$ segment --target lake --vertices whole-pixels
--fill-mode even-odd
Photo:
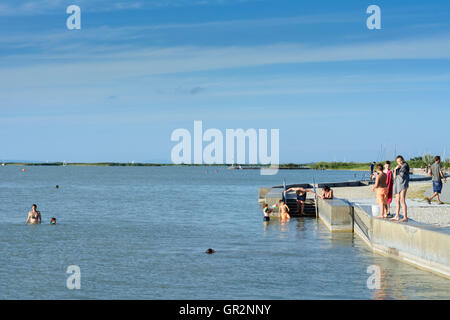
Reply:
[[[29,166],[24,173],[19,166],[0,167],[0,299],[450,299],[450,281],[400,262],[372,253],[359,238],[351,234],[330,234],[323,224],[312,218],[297,218],[284,225],[275,219],[268,223],[263,222],[261,209],[258,204],[258,187],[280,185],[284,179],[289,183],[331,182],[361,179],[361,173],[346,171],[282,170],[275,176],[261,176],[259,170],[227,170],[221,167],[37,167]],[[67,269],[71,265],[79,266],[81,271],[81,290],[70,290],[66,287]],[[380,266],[382,273],[380,291],[367,288],[367,268],[372,265]],[[41,225],[25,225],[26,215],[34,202],[44,217]],[[214,248],[217,252],[211,256],[204,253],[207,248]],[[51,217],[57,217],[57,225],[48,225]]]

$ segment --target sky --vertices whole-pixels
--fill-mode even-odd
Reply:
[[[182,127],[193,133],[194,120],[202,120],[204,129],[280,129],[280,163],[303,163],[319,161],[381,161],[402,153],[407,158],[429,153],[450,157],[450,1],[388,1],[212,0],[84,0],[0,0],[0,160],[66,161],[71,162],[171,162],[171,149],[177,144],[169,139],[173,131]],[[73,3],[81,8],[81,30],[68,30],[66,8]],[[368,5],[377,4],[381,10],[381,30],[369,30],[366,25]]]

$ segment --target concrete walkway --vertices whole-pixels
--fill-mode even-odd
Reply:
[[[444,227],[449,227],[450,225],[450,202],[448,197],[450,192],[450,182],[444,185],[443,191],[448,200],[446,202],[444,198],[441,200],[449,204],[442,205],[438,205],[435,201],[428,205],[422,194],[427,192],[431,195],[432,184],[430,180],[426,182],[415,182],[411,183],[407,195],[408,217],[417,222],[432,225]],[[336,198],[341,198],[346,199],[354,203],[366,206],[373,206],[377,207],[375,197],[375,193],[371,191],[372,186],[362,187],[352,187],[334,188],[334,193]],[[391,213],[395,213],[395,198],[391,206]]]

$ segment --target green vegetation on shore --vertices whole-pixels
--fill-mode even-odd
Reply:
[[[337,170],[370,170],[370,163],[366,163],[346,162],[319,162],[308,165],[311,169],[318,169]]]

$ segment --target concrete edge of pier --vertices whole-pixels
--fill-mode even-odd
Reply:
[[[319,217],[321,222],[332,232],[353,232],[361,238],[373,252],[413,265],[421,269],[426,270],[450,279],[450,235],[448,228],[440,228],[418,223],[411,220],[407,223],[394,222],[384,219],[377,219],[362,209],[343,199],[336,199],[334,200],[319,200]]]

